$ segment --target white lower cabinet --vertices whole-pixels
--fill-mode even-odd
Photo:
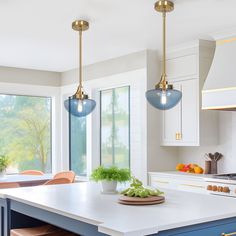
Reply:
[[[204,180],[204,177],[199,175],[193,176],[193,174],[176,174],[165,172],[150,172],[149,175],[149,185],[156,188],[164,188],[178,190],[186,191],[190,192],[201,193],[207,194],[206,188],[206,184]]]

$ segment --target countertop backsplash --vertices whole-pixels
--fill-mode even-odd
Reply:
[[[211,146],[189,147],[180,147],[178,153],[178,159],[179,163],[195,163],[199,164],[204,167],[204,160],[205,162],[204,154],[211,152],[211,153],[218,152],[222,153],[225,156],[218,162],[218,173],[236,172],[236,112],[220,111],[219,114],[219,144]],[[203,111],[206,112],[212,112],[210,111]]]

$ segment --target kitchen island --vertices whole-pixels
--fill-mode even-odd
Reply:
[[[166,199],[165,203],[159,205],[141,206],[133,206],[121,205],[117,203],[119,195],[109,195],[101,194],[99,186],[93,183],[73,183],[75,184],[43,186],[3,190],[0,191],[2,215],[1,225],[2,235],[8,236],[10,228],[19,227],[25,227],[23,220],[26,215],[31,217],[60,227],[82,235],[89,235],[93,236],[100,235],[129,236],[154,235],[162,236],[173,235],[192,236],[196,235],[211,236],[219,236],[223,233],[229,233],[236,232],[236,199],[218,196],[207,195],[173,190],[164,190]],[[26,225],[30,225],[29,218]]]

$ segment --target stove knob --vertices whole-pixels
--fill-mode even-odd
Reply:
[[[213,191],[217,191],[217,186],[215,184],[212,188]]]
[[[229,187],[224,187],[223,190],[224,193],[229,193],[230,191]]]
[[[218,192],[223,192],[223,187],[219,186],[218,185],[218,190],[217,188]]]
[[[208,185],[207,188],[207,190],[212,191],[213,186],[212,185]],[[236,193],[236,188],[235,191]]]

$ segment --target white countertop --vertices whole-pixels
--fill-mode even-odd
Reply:
[[[17,174],[14,174],[10,175],[5,175],[2,177],[0,177],[0,182],[24,182],[33,181],[44,180],[51,179],[52,178],[52,174],[36,175],[25,175]]]
[[[163,230],[169,229],[227,218],[236,216],[236,198],[231,198],[171,190],[165,190],[166,202],[160,205],[142,206],[127,206],[116,203],[120,195],[109,195],[101,194],[99,186],[93,183],[73,183],[75,184],[60,185],[42,186],[3,190],[0,191],[0,197],[4,198],[8,198],[69,217],[98,226],[99,231],[110,235],[119,236],[137,236],[153,234]]]

